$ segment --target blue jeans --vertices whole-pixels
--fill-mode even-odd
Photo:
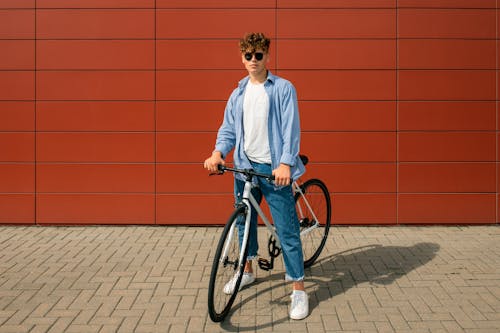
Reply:
[[[286,279],[290,281],[301,281],[304,277],[303,257],[299,224],[291,185],[283,187],[276,187],[265,179],[257,178],[259,187],[252,189],[252,194],[259,204],[264,196],[269,206],[272,217],[281,245],[286,271]],[[257,255],[258,248],[257,231],[257,220],[258,214],[252,206],[251,213],[251,220],[248,244],[248,260],[254,259]],[[237,202],[241,201],[244,189],[245,182],[235,178],[235,199]],[[254,171],[265,174],[271,174],[272,170],[270,164],[261,164],[252,162],[252,166]],[[243,221],[238,221],[239,236],[241,245],[243,237],[245,221],[241,219]]]

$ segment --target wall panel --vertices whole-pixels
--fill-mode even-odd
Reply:
[[[395,224],[397,221],[397,202],[395,194],[336,194],[332,199],[332,203],[333,207],[332,216],[334,224]]]
[[[35,128],[35,106],[34,102],[30,101],[0,101],[0,131],[33,131]]]
[[[319,163],[344,162],[396,162],[396,137],[395,133],[374,132],[312,132],[310,133],[303,133],[301,137],[301,150],[308,155],[314,156],[314,161]]]
[[[175,70],[182,69],[188,70],[199,69],[226,69],[241,70],[242,65],[242,61],[237,44],[235,40],[220,40],[216,39],[198,40],[186,39],[188,40],[167,39],[169,40],[158,40],[156,44],[157,66],[157,70],[166,70],[171,69]]]
[[[280,54],[278,65],[279,69],[309,69],[313,70],[324,69],[394,69],[396,65],[396,40],[366,39],[328,39],[324,40],[304,39],[285,39],[283,40],[278,40],[276,46]]]
[[[399,191],[407,193],[431,193],[436,192],[440,193],[445,192],[451,193],[455,192],[460,193],[485,193],[483,192],[496,193],[496,187],[495,183],[496,175],[496,163],[435,163],[428,162],[424,163],[401,163],[399,169]]]
[[[203,0],[192,0],[188,1],[182,0],[156,0],[156,7],[160,9],[163,8],[179,8],[184,9],[188,8],[192,9],[209,8],[217,8],[215,9],[226,8],[230,9],[239,8],[244,8],[242,9],[250,8],[271,9],[275,8],[276,4],[275,5],[276,0],[256,0],[251,2],[244,0],[213,0],[209,1]]]
[[[155,173],[153,164],[69,164],[55,163],[53,164],[42,164],[37,166],[37,191],[43,193],[108,193],[121,192],[150,193],[154,192],[154,183]]]
[[[154,4],[155,0],[74,0],[70,1],[64,0],[37,0],[37,8],[53,8],[57,9],[62,8],[118,8],[154,8]]]
[[[494,131],[496,128],[495,124],[496,112],[496,102],[491,101],[487,102],[463,101],[441,101],[437,102],[427,101],[419,101],[409,102],[399,101],[398,115],[399,129],[403,131],[413,131],[417,130],[430,131],[449,131],[453,130],[468,131]]]
[[[41,40],[37,42],[37,68],[42,70],[61,69],[84,70],[108,70],[112,69],[121,70],[125,69],[130,70],[154,70],[155,66],[154,44],[154,40]]]
[[[398,0],[398,6],[401,8],[409,7],[407,8],[496,8],[496,0],[476,0],[472,1],[468,0]]]
[[[66,224],[70,223],[75,224],[154,224],[154,194],[37,194],[37,222],[43,224]]]
[[[39,132],[37,135],[37,161],[44,162],[116,162],[145,163],[154,161],[154,134],[150,133],[109,133],[89,132],[85,133],[51,132]]]
[[[199,157],[209,154],[213,151],[216,137],[216,133],[194,132],[157,132],[157,162],[164,163],[199,163],[200,167],[202,167],[203,157]]]
[[[396,102],[372,101],[299,101],[301,128],[302,132],[321,131],[396,131]]]
[[[269,37],[275,37],[274,26],[275,13],[273,10],[263,9],[197,9],[193,10],[179,9],[157,9],[157,17],[156,36],[160,39],[170,38],[183,39],[228,38],[238,39],[249,30],[249,27],[255,26],[255,18],[259,17],[259,30],[268,32]]]
[[[319,178],[325,182],[334,193],[392,193],[396,192],[396,165],[393,163],[340,163],[318,164],[310,163],[307,167],[305,178],[312,177]],[[314,154],[309,158],[314,159]]]
[[[202,195],[223,194],[233,194],[233,185],[234,179],[232,175],[228,173],[221,176],[209,176],[207,172],[200,166],[200,163],[161,163],[157,165],[157,177],[156,188],[158,193],[165,194],[173,193],[180,194],[188,194],[197,193]]]
[[[399,223],[419,223],[417,224],[449,223],[453,224],[460,223],[465,223],[472,224],[477,223],[482,224],[495,222],[495,194],[399,194]]]
[[[229,217],[234,208],[233,194],[207,194],[205,195],[196,193],[182,194],[171,193],[173,194],[157,194],[157,224],[170,224],[177,225],[181,224],[198,225],[224,225]],[[195,209],[193,209],[193,203],[196,203]]]
[[[237,87],[237,82],[246,74],[241,70],[232,70],[224,71],[222,76],[221,71],[211,70],[192,70],[188,71],[174,70],[169,71],[158,71],[156,75],[156,95],[158,100],[184,100],[188,101],[207,100],[227,100],[232,91]]]
[[[0,8],[5,9],[14,9],[23,8],[35,8],[35,0],[0,0]]]
[[[8,163],[2,163],[0,166],[0,193],[33,193],[35,190],[35,181],[34,164]]]
[[[158,131],[209,131],[213,132],[219,128],[223,120],[224,112],[226,105],[226,101],[158,101],[156,104],[156,127]]]
[[[34,133],[30,132],[0,132],[0,150],[3,154],[0,154],[0,162],[34,162],[35,158],[34,153],[34,144],[35,140]]]
[[[277,8],[295,8],[299,9],[308,8],[396,8],[396,0],[361,0],[357,1],[347,0],[277,0]]]
[[[13,101],[14,100],[34,100],[35,84],[35,75],[33,71],[0,71],[0,101],[5,100]]]
[[[78,10],[56,9],[47,10],[39,9],[37,13],[36,27],[37,31],[37,38],[42,39],[123,39],[154,38],[154,10],[144,9],[82,9]]]
[[[278,11],[277,18],[278,29],[281,38],[302,38],[306,39],[315,38],[350,38],[354,39],[365,38],[390,38],[394,37],[396,27],[394,23],[396,14],[395,10],[389,9],[321,9],[309,9],[293,10],[283,9]]]
[[[36,78],[37,84],[37,100],[150,100],[154,99],[154,72],[146,71],[43,71],[38,73]]]
[[[296,88],[299,99],[304,100],[371,100],[369,101],[378,100],[386,101],[395,99],[396,77],[396,71],[382,70],[344,70],[340,71],[328,70],[280,70],[278,74],[283,76],[293,82]]]
[[[0,39],[34,39],[35,10],[27,10],[22,9],[10,10],[0,9]]]
[[[418,161],[448,161],[463,162],[461,161],[476,162],[495,161],[495,133],[491,132],[402,132],[399,136],[399,160],[411,162]]]
[[[402,39],[398,41],[399,63],[399,68],[404,69],[496,69],[496,40],[490,40],[447,39]]]
[[[155,123],[154,119],[155,109],[154,101],[39,101],[37,104],[37,131],[66,131],[70,132],[89,131],[125,131],[129,132],[154,131]]]
[[[398,74],[399,76],[399,99],[402,100],[489,100],[495,100],[496,96],[495,87],[496,73],[492,70],[473,71],[429,70],[409,71],[411,70],[400,70]]]
[[[398,23],[398,38],[463,38],[486,39],[494,39],[496,36],[496,17],[495,10],[457,9],[400,9]]]
[[[35,70],[35,42],[31,40],[0,40],[0,50],[3,50],[0,53],[0,70]]]
[[[32,224],[36,221],[35,216],[35,207],[34,203],[35,199],[35,194],[22,194],[4,193],[0,193],[0,223],[11,224]]]

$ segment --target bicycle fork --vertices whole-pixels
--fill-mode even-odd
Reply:
[[[240,247],[240,251],[239,258],[237,263],[231,263],[234,264],[234,269],[237,270],[239,265],[245,265],[244,259],[244,255],[246,247],[248,242],[250,225],[250,214],[245,214],[246,218],[243,239]],[[238,236],[238,232],[236,229],[238,228],[237,223],[233,223],[229,232],[228,239],[230,240]],[[221,257],[221,261],[226,260],[223,258],[227,258],[230,244],[232,242],[227,242],[224,247]],[[247,205],[246,209],[249,209]]]
[[[234,266],[235,270],[238,270],[238,267],[242,265],[244,266],[247,262],[244,262],[245,252],[248,243],[250,227],[250,223],[251,213],[251,207],[249,201],[249,197],[251,189],[251,183],[245,183],[245,188],[242,199],[240,205],[244,205],[247,212],[245,215],[245,225],[243,237],[240,247],[240,252],[238,262]],[[238,236],[238,232],[236,229],[238,228],[237,223],[233,223],[229,232],[228,239],[233,239],[233,237]],[[226,258],[230,246],[230,242],[225,244],[221,258]]]

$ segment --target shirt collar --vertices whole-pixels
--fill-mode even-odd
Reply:
[[[240,90],[244,90],[250,78],[251,77],[247,76],[246,77],[239,81],[238,86]],[[272,84],[276,81],[275,80],[276,76],[272,74],[270,70],[267,71],[267,76],[266,83],[269,82]]]

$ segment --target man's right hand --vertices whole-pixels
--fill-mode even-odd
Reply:
[[[214,151],[211,156],[212,157],[207,158],[204,163],[204,168],[210,171],[210,172],[214,173],[218,172],[218,165],[225,165],[225,161],[223,160],[221,152],[217,151]]]

